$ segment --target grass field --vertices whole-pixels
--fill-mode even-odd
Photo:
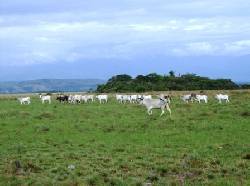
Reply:
[[[231,102],[227,104],[219,104],[210,96],[209,104],[184,104],[178,99],[180,92],[175,93],[175,97],[171,104],[173,114],[171,118],[167,114],[160,118],[160,110],[154,110],[152,116],[148,116],[144,107],[133,104],[120,105],[113,99],[107,104],[101,105],[97,103],[76,105],[60,104],[55,101],[50,105],[42,105],[37,97],[32,99],[32,105],[19,105],[14,96],[0,96],[0,185],[151,185],[250,185],[250,91],[230,91]],[[209,96],[215,92],[208,92]]]

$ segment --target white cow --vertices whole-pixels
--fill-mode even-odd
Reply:
[[[137,95],[137,99],[143,99],[143,95]]]
[[[100,104],[103,103],[107,102],[105,103],[107,103],[108,99],[108,95],[98,95],[95,97],[99,100]]]
[[[122,95],[122,103],[131,102],[131,98],[130,95]]]
[[[144,99],[142,100],[142,104],[146,106],[148,114],[151,115],[152,115],[152,109],[161,109],[161,111],[162,111],[160,116],[162,116],[165,112],[165,107],[169,112],[171,116],[171,110],[169,106],[169,104],[167,100],[163,98],[159,98],[161,99]]]
[[[47,96],[40,95],[41,100],[43,104],[46,102],[48,102],[50,105],[51,101],[51,96],[49,95],[45,95]]]
[[[227,104],[229,101],[229,96],[227,95],[219,94],[214,97],[220,102],[218,103],[222,103],[223,99]]]
[[[94,95],[83,95],[82,97],[81,95],[81,100],[85,102],[86,104],[89,100],[93,102],[94,100]]]
[[[116,94],[116,100],[120,103],[122,103],[122,95],[120,95]]]
[[[194,102],[194,101],[196,98],[196,94],[195,93],[191,93],[191,94],[181,96],[180,98],[185,102],[188,103],[189,101]]]
[[[130,102],[132,103],[136,103],[138,98],[138,95],[131,95],[130,98]]]
[[[73,103],[74,100],[74,96],[73,95],[69,95],[68,101],[69,103]]]
[[[75,104],[77,103],[81,103],[82,97],[82,95],[73,95],[72,98],[71,102]]]
[[[203,101],[206,103],[208,102],[208,96],[206,95],[196,95],[196,99],[200,104],[202,100]]]
[[[91,100],[92,103],[94,100],[94,95],[87,95],[87,100]]]
[[[31,102],[30,97],[21,97],[23,98],[18,98],[18,100],[19,100],[21,105],[24,104],[30,104]]]
[[[185,95],[181,96],[181,98],[184,102],[188,103],[191,99],[191,94],[187,95]]]
[[[87,95],[83,95],[82,97],[81,95],[81,100],[86,103],[88,102],[88,100]]]
[[[150,95],[143,95],[143,99],[152,99],[152,96]]]

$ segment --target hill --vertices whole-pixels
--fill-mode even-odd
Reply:
[[[180,90],[231,90],[240,88],[242,87],[235,83],[230,79],[212,79],[205,77],[199,76],[195,74],[186,74],[178,76],[175,76],[174,72],[170,70],[169,75],[161,75],[154,73],[149,74],[144,76],[145,75],[138,75],[137,77],[133,78],[127,74],[123,74],[114,76],[108,80],[106,84],[100,85],[96,88],[98,92],[134,92],[157,91]]]
[[[0,93],[16,93],[37,92],[43,92],[60,91],[67,92],[72,91],[76,92],[81,91],[95,90],[98,85],[98,84],[102,84],[106,81],[98,79],[97,79],[42,79],[38,80],[32,80],[16,82],[0,82]]]

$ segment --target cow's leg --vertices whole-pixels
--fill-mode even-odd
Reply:
[[[149,108],[147,109],[148,115],[152,115],[152,111],[151,108]]]
[[[164,108],[165,107],[161,107],[161,111],[162,111],[160,115],[160,117],[165,113]]]
[[[166,108],[168,111],[171,117],[171,110],[168,104],[167,103]]]

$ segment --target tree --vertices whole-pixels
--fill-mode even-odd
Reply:
[[[134,80],[131,76],[125,74],[114,76],[109,79],[107,83],[103,85],[99,85],[97,88],[97,92],[138,92],[153,91],[176,90],[205,90],[232,89],[236,89],[240,87],[229,79],[210,79],[206,77],[197,76],[196,74],[185,74],[181,76],[176,77],[173,71],[169,71],[169,76],[164,76],[154,73],[149,74],[144,76],[139,74]]]
[[[170,78],[171,77],[175,77],[175,72],[171,70],[169,73]]]

